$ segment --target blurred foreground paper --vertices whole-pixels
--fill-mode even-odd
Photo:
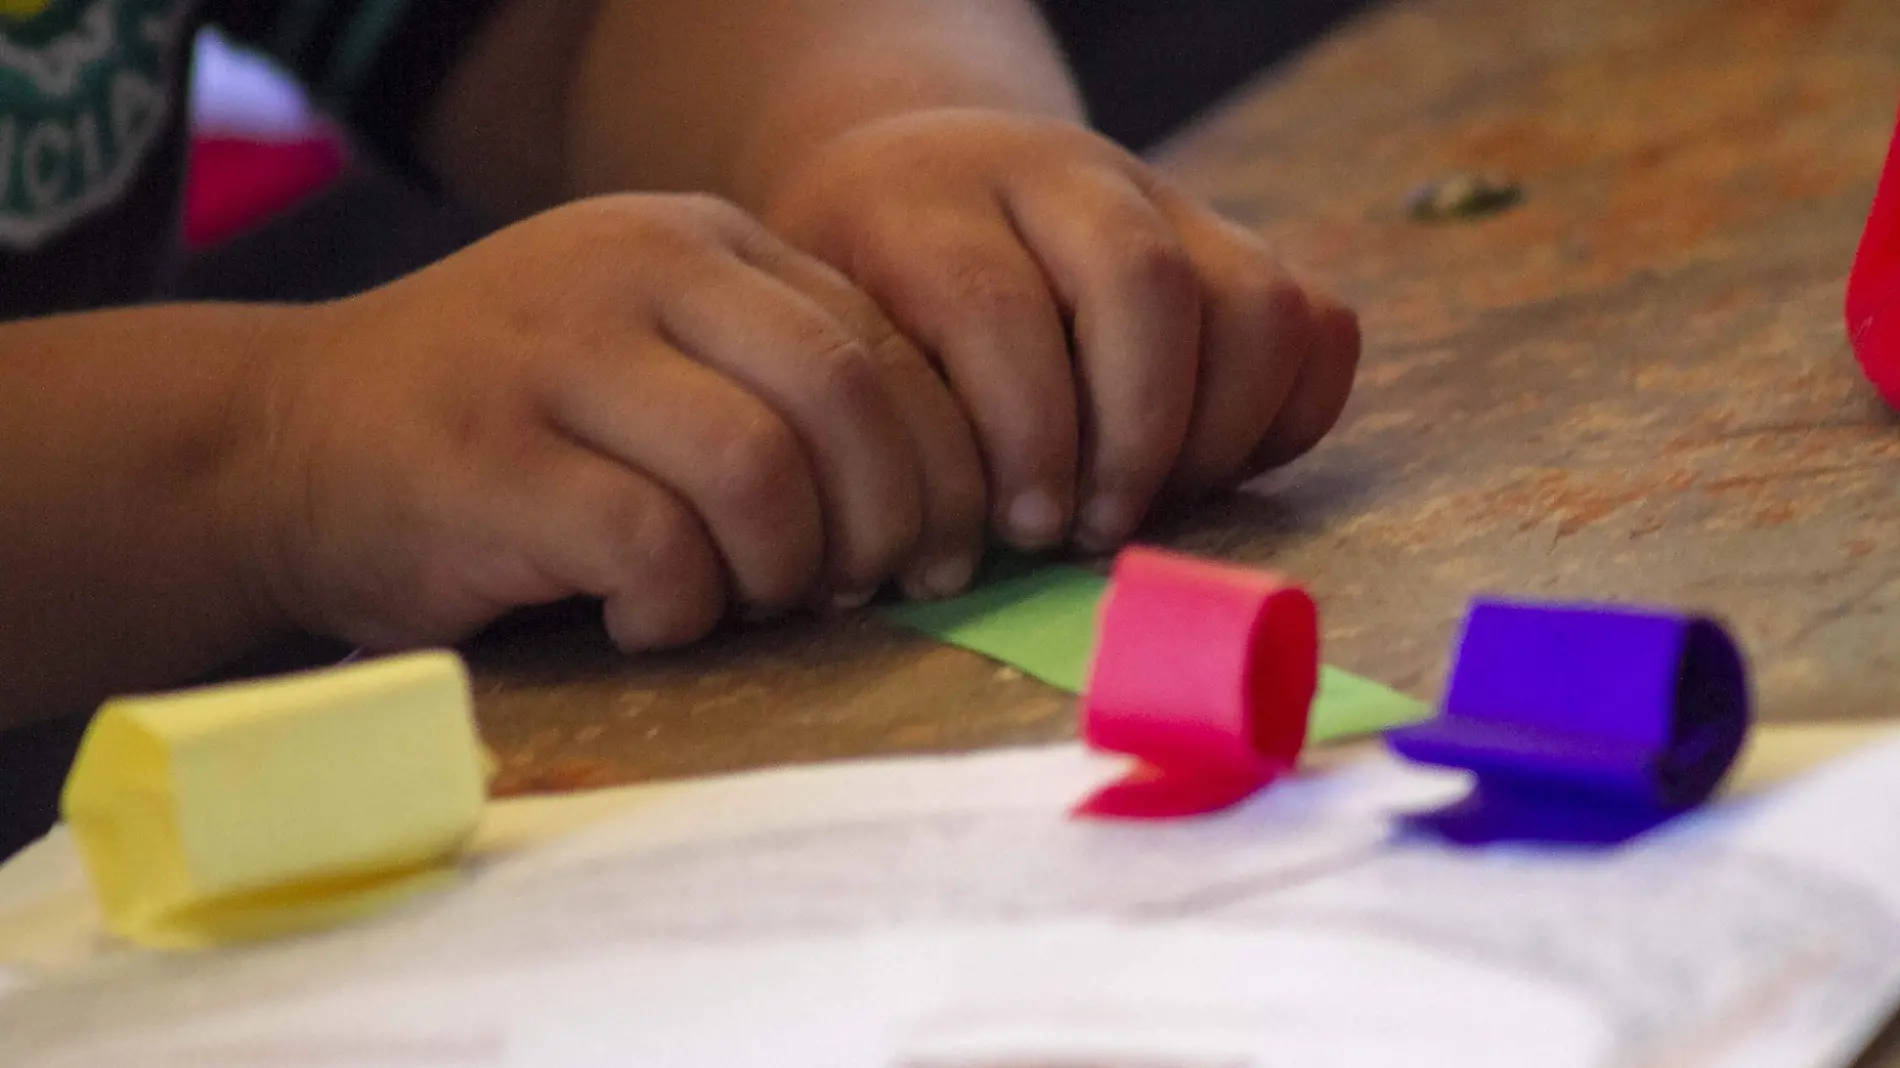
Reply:
[[[1723,804],[1618,850],[1453,849],[1400,833],[1395,814],[1446,802],[1464,780],[1370,756],[1301,775],[1216,818],[1140,825],[1068,820],[1067,807],[1121,767],[1073,746],[784,770],[617,792],[612,812],[557,842],[488,855],[466,885],[364,925],[297,940],[182,958],[102,949],[88,932],[71,844],[56,835],[0,871],[0,1062],[14,1068],[89,1065],[673,1065],[871,1068],[1346,1066],[1846,1065],[1900,992],[1900,745],[1883,742],[1774,791]]]

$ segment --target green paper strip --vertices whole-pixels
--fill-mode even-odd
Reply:
[[[1310,741],[1322,742],[1374,734],[1429,718],[1432,709],[1422,702],[1358,675],[1323,664],[1309,730]]]
[[[945,602],[900,604],[884,610],[893,620],[914,630],[1009,665],[1048,684],[1076,694],[1083,689],[1094,647],[1098,611],[1108,580],[1093,571],[1069,565],[1026,567],[1012,561],[1002,564],[1002,573],[964,596]],[[1349,672],[1326,666],[1322,672],[1309,730],[1310,741],[1322,742],[1371,734],[1426,718],[1430,710],[1421,702]]]
[[[888,608],[889,615],[904,625],[945,642],[999,660],[1053,686],[1077,694],[1083,689],[1094,648],[1097,612],[1106,589],[1106,579],[1091,571],[1066,565],[1055,565],[984,583],[962,597],[940,602],[910,602]]]

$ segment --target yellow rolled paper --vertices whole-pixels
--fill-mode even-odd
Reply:
[[[138,944],[164,948],[192,948],[303,931],[356,919],[443,881],[479,821],[485,795],[486,756],[475,728],[467,672],[454,654],[430,651],[278,678],[151,696],[116,698],[103,705],[85,737],[62,798],[62,812],[77,840],[110,930]]]

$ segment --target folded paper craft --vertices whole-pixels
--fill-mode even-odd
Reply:
[[[475,729],[467,675],[454,654],[432,651],[263,681],[224,685],[164,695],[115,699],[102,706],[82,745],[62,798],[62,812],[76,838],[110,930],[134,942],[153,947],[189,948],[295,932],[352,920],[445,880],[453,858],[477,826],[485,797],[486,758]]]
[[[1617,608],[1478,601],[1467,617],[1451,681],[1438,718],[1387,733],[1390,746],[1410,760],[1470,770],[1477,783],[1464,803],[1421,817],[1419,822],[1460,841],[1517,838],[1600,842],[1621,840],[1708,798],[1741,750],[1750,719],[1746,667],[1736,644],[1718,622],[1704,617]]]
[[[1116,562],[1101,619],[1099,643],[1081,709],[1083,737],[1094,747],[1138,758],[1136,770],[1081,803],[1079,814],[1128,818],[1164,818],[1212,812],[1235,804],[1296,765],[1305,740],[1319,673],[1316,607],[1305,591],[1277,576],[1151,549],[1126,549]]]
[[[883,608],[883,614],[908,628],[1009,665],[1048,684],[1078,695],[1085,689],[1097,645],[1101,606],[1108,586],[1107,578],[1087,568],[1065,564],[1040,564],[1028,558],[1000,554],[991,561],[976,589],[950,601],[898,603]],[[1313,744],[1365,736],[1428,717],[1426,704],[1348,671],[1322,663],[1318,690],[1310,714],[1308,741]]]
[[[1847,327],[1852,346],[1863,371],[1890,405],[1900,408],[1900,131],[1896,131],[1877,191],[1869,219],[1857,251],[1849,281],[1846,300]]]

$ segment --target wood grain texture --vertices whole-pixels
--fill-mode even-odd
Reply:
[[[1777,719],[1882,717],[1900,704],[1900,426],[1857,376],[1840,325],[1843,283],[1900,97],[1900,9],[1887,0],[1418,0],[1379,8],[1242,94],[1159,156],[1173,178],[1266,234],[1291,264],[1341,290],[1362,311],[1369,345],[1359,388],[1343,428],[1314,454],[1236,498],[1153,534],[1194,550],[1277,567],[1306,578],[1323,604],[1328,659],[1424,697],[1436,694],[1465,601],[1478,591],[1661,602],[1701,607],[1733,620],[1753,657],[1764,710]],[[740,635],[681,656],[626,661],[585,628],[520,628],[477,652],[481,714],[511,792],[558,789],[833,756],[974,747],[1063,737],[1071,731],[1072,701],[977,658],[860,618]],[[1479,222],[1424,224],[1406,216],[1405,195],[1419,182],[1466,168],[1503,171],[1525,185],[1519,208]]]

